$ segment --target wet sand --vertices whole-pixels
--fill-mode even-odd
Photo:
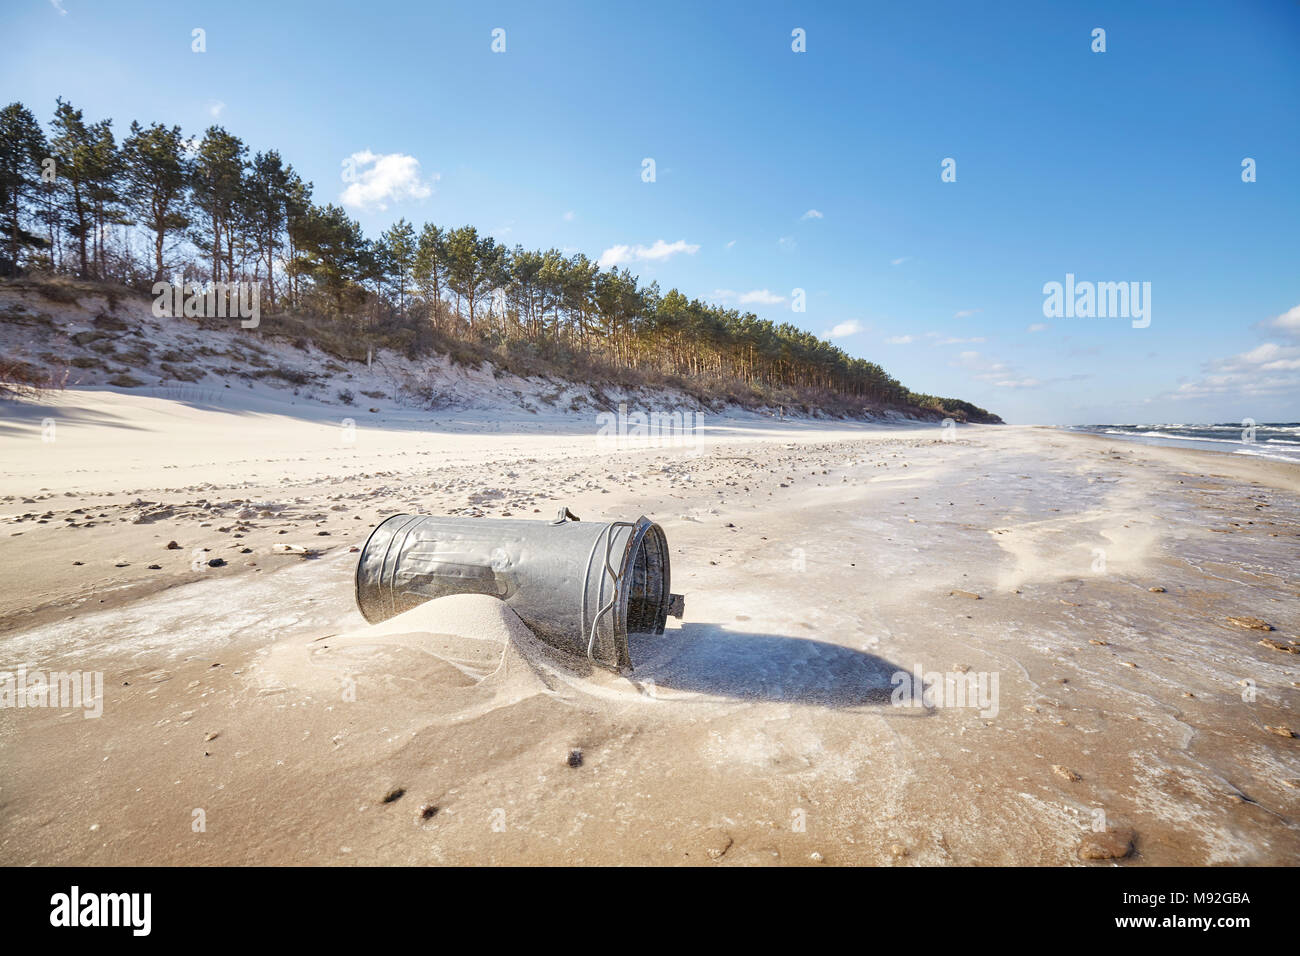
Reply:
[[[103,393],[68,394],[84,420],[43,445],[36,415],[0,431],[5,465],[0,477],[0,666],[104,673],[103,716],[85,720],[80,709],[0,708],[0,862],[8,864],[243,864],[610,863],[727,864],[1293,864],[1300,860],[1300,739],[1299,646],[1300,468],[1031,428],[961,428],[952,442],[937,428],[710,421],[704,448],[614,449],[598,446],[589,421],[507,424],[492,434],[450,418],[435,431],[366,426],[346,445],[330,422],[214,411]],[[509,610],[487,598],[449,598],[371,631],[352,604],[353,550],[384,515],[403,511],[550,518],[562,503],[588,521],[649,515],[665,527],[687,616],[661,638],[636,642],[631,675],[590,674],[537,644]],[[900,676],[917,673],[939,698],[900,703]],[[958,675],[996,698],[953,701]],[[281,543],[317,554],[273,554]]]

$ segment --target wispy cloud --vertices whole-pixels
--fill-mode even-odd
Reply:
[[[999,388],[1017,389],[1041,387],[1045,382],[1037,378],[1022,375],[1016,370],[1004,362],[984,355],[977,351],[968,350],[960,353],[957,360],[949,365],[969,371],[973,377]]]
[[[215,119],[219,117],[226,108],[226,104],[222,101],[218,100],[214,100],[209,103],[207,110],[210,116]]]
[[[50,0],[51,6],[58,12],[60,16],[67,16],[67,12],[62,3],[62,0]]]
[[[824,218],[824,214],[820,211],[814,208],[810,208],[801,216],[801,220],[810,220],[817,219],[819,220]]]
[[[778,245],[783,251],[789,252],[794,251],[797,247],[797,242],[793,236],[784,236],[779,238]]]
[[[899,345],[911,344],[914,340],[911,335],[890,336],[884,340],[886,344]]]
[[[1183,383],[1166,397],[1181,399],[1231,399],[1235,397],[1255,398],[1283,396],[1300,403],[1300,344],[1284,344],[1268,341],[1246,351],[1204,363],[1201,376],[1193,381]],[[1256,329],[1300,341],[1300,304],[1278,315],[1255,324]]]
[[[930,334],[937,339],[933,344],[939,346],[966,344],[981,344],[986,341],[984,337],[971,337],[967,338],[953,337],[941,337],[937,334]]]
[[[575,218],[575,211],[570,210],[563,213],[563,219],[567,222],[572,222]]]
[[[904,256],[902,257],[895,258],[890,261],[891,265],[896,267],[910,260],[911,257]]]
[[[860,333],[865,330],[865,326],[860,322],[856,320],[848,320],[837,324],[828,331],[822,334],[822,339],[827,340],[841,338]]]
[[[963,310],[960,310],[955,313],[953,317],[957,319],[966,318],[982,312],[982,309],[967,309]]]
[[[1023,378],[1011,378],[999,379],[992,382],[995,387],[1004,388],[1035,388],[1040,387],[1044,384],[1041,380],[1031,377]]]
[[[719,289],[714,291],[714,297],[723,301],[735,301],[741,304],[753,304],[776,305],[786,301],[786,297],[764,288],[745,292],[739,292],[727,289]]]
[[[399,153],[379,154],[364,149],[348,157],[353,178],[341,195],[341,201],[344,205],[357,208],[376,207],[380,210],[386,210],[390,202],[427,198],[432,192],[431,182],[436,182],[440,177],[435,172],[428,182],[421,179],[419,161],[413,156]]]
[[[1034,323],[1027,327],[1027,332],[1032,333],[1042,332],[1048,329],[1050,327],[1045,323]]]
[[[683,240],[670,243],[658,238],[651,246],[621,244],[605,249],[598,260],[599,267],[606,268],[622,265],[635,261],[660,261],[680,253],[692,255],[701,247],[697,244],[690,244]]]
[[[1227,396],[1273,396],[1293,393],[1300,396],[1300,345],[1282,345],[1268,341],[1252,349],[1227,358],[1214,360],[1205,364],[1202,377],[1192,382],[1182,384],[1171,396],[1175,398],[1203,398]]]

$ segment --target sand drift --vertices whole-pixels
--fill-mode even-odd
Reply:
[[[553,522],[405,515],[393,515],[376,527],[359,554],[355,578],[357,607],[369,623],[379,623],[435,598],[458,594],[484,594],[506,602],[540,639],[557,648],[613,670],[631,668],[628,634],[663,635],[667,616],[682,617],[684,598],[670,592],[670,559],[663,528],[643,516],[632,522],[584,523],[564,507]]]

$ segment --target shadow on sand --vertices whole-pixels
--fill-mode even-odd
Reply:
[[[53,403],[43,404],[38,401],[7,397],[0,400],[0,436],[40,435],[45,419],[52,419],[58,425],[106,426],[138,431],[142,429],[122,416],[101,408],[94,408],[83,404],[63,403]]]
[[[653,682],[659,688],[741,699],[786,702],[834,708],[889,704],[892,690],[891,676],[903,669],[870,653],[807,638],[731,631],[717,624],[685,623],[680,629],[667,630],[662,636],[633,635],[630,639],[635,681]]]

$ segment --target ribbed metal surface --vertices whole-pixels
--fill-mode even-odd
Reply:
[[[541,639],[561,649],[611,667],[631,667],[626,639],[629,632],[662,634],[672,597],[666,539],[660,526],[642,517],[636,522],[593,523],[574,520],[540,521],[392,515],[376,528],[360,552],[356,572],[356,596],[359,609],[368,622],[377,623],[433,598],[464,593],[488,594],[504,600]]]

